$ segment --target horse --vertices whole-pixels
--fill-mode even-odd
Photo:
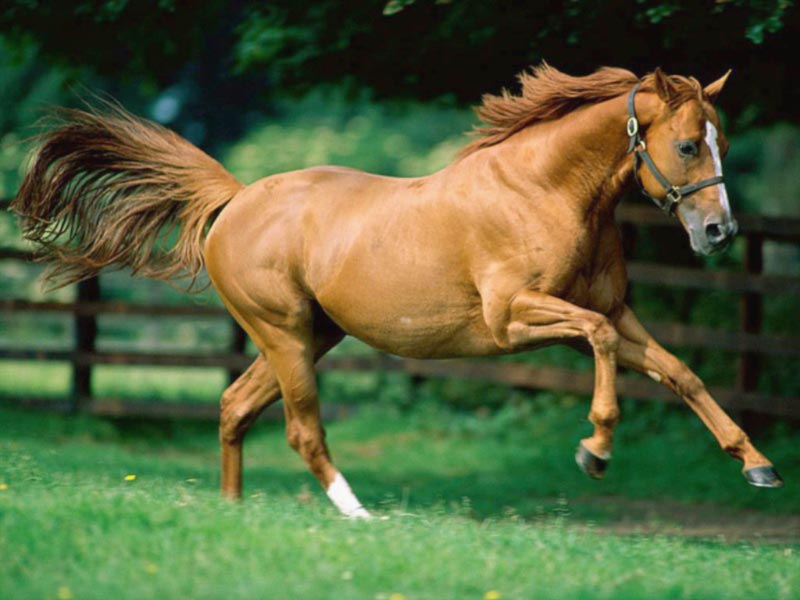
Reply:
[[[626,268],[614,211],[624,192],[636,184],[665,211],[679,219],[695,252],[705,255],[722,250],[737,232],[722,175],[721,161],[728,147],[714,104],[730,73],[703,87],[696,78],[666,74],[659,68],[641,78],[624,69],[604,67],[586,76],[570,76],[544,63],[519,75],[520,92],[484,96],[476,114],[484,124],[449,167],[422,178],[393,178],[330,165],[277,174],[244,186],[210,156],[166,128],[134,116],[118,106],[62,110],[57,126],[45,132],[12,205],[26,238],[36,243],[43,258],[53,261],[46,277],[53,287],[91,277],[108,265],[129,267],[134,274],[175,281],[188,277],[190,290],[203,268],[227,309],[260,350],[252,365],[221,395],[221,493],[230,498],[242,497],[242,443],[255,418],[282,397],[288,443],[303,458],[341,514],[354,518],[371,517],[332,462],[321,421],[314,363],[349,334],[386,353],[417,358],[475,357],[523,352],[556,343],[585,346],[595,360],[595,384],[589,415],[594,431],[577,445],[576,462],[591,478],[601,478],[606,471],[620,414],[615,389],[617,365],[632,368],[664,385],[688,403],[728,454],[742,462],[745,479],[754,486],[780,487],[783,483],[775,468],[713,399],[698,376],[654,340],[625,302]]]

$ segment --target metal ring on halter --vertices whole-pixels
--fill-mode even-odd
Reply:
[[[627,132],[630,138],[637,135],[638,131],[638,120],[634,117],[629,117],[627,124]]]

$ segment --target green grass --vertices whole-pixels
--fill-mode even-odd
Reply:
[[[148,400],[157,399],[164,402],[197,401],[219,402],[220,395],[227,385],[227,376],[224,369],[139,366],[100,365],[93,368],[92,390],[95,396],[135,400]],[[72,375],[70,363],[25,361],[1,361],[0,369],[0,396],[7,397],[65,398],[70,394]]]
[[[796,530],[784,542],[726,541],[718,534],[698,538],[666,534],[671,523],[692,514],[724,515],[747,534],[747,523],[759,517],[795,525],[798,521],[800,466],[791,432],[779,431],[759,445],[777,461],[790,485],[781,491],[746,488],[735,464],[725,458],[691,416],[656,405],[627,405],[614,462],[606,481],[588,481],[571,462],[574,444],[588,429],[585,404],[543,397],[537,403],[508,407],[494,414],[455,414],[428,403],[406,413],[383,405],[364,409],[354,418],[329,425],[329,438],[336,460],[365,504],[384,519],[368,523],[345,522],[336,515],[297,456],[286,447],[281,424],[260,424],[247,441],[245,503],[232,504],[219,500],[216,438],[213,425],[171,423],[111,422],[0,410],[0,506],[0,598],[391,598],[480,598],[493,589],[503,598],[800,598],[800,550]],[[631,508],[643,505],[662,510],[655,535],[613,535],[602,532],[628,522]]]

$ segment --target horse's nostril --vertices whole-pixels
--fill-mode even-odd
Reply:
[[[711,223],[706,226],[706,234],[708,239],[712,244],[716,244],[721,242],[727,237],[725,232],[719,223]]]

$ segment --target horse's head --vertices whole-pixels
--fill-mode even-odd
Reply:
[[[729,73],[704,88],[693,79],[667,77],[659,68],[652,74],[652,86],[660,101],[656,114],[643,137],[636,136],[637,173],[643,190],[666,210],[677,215],[689,235],[692,248],[697,253],[708,255],[724,248],[738,231],[738,225],[732,214],[722,175],[721,159],[727,153],[728,143],[723,133],[717,112],[712,104],[724,85]]]

